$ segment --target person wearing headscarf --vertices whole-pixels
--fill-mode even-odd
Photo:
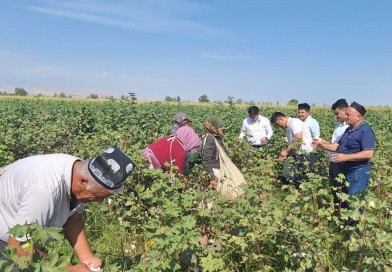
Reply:
[[[217,178],[214,174],[213,169],[220,169],[219,153],[216,145],[216,141],[223,149],[227,153],[228,153],[226,148],[222,140],[223,132],[223,122],[222,118],[216,115],[212,115],[206,119],[203,123],[203,127],[206,134],[205,135],[202,140],[201,146],[200,148],[202,152],[202,158],[201,162],[206,171],[210,174],[211,180],[211,184],[213,187],[216,186]]]
[[[192,126],[192,120],[189,119],[186,114],[182,112],[178,112],[173,118],[173,127],[172,127],[170,135],[173,136],[174,136],[179,128],[186,126]]]

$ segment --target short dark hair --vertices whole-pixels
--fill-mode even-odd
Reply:
[[[286,117],[286,115],[281,112],[274,112],[272,115],[271,119],[271,123],[276,124],[277,119],[281,117]]]
[[[310,111],[310,105],[306,103],[300,103],[302,104],[298,104],[298,110],[304,110],[308,112]]]
[[[259,108],[256,106],[251,106],[250,108],[249,106],[248,112],[249,116],[258,115],[259,113]]]
[[[334,110],[338,109],[337,108],[341,109],[343,108],[347,108],[348,106],[348,104],[346,100],[344,99],[339,99],[332,105],[331,109]]]

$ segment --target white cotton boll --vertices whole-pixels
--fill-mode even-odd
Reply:
[[[99,272],[103,272],[103,269],[100,267],[99,266],[97,267],[93,264],[85,263],[89,269],[90,271]]]
[[[113,201],[112,198],[108,198],[108,200],[107,200],[109,205],[111,205]]]

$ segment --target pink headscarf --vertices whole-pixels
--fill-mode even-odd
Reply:
[[[191,126],[181,126],[176,132],[174,136],[179,140],[181,141],[184,147],[185,152],[190,151],[195,152],[197,151],[200,144],[200,139],[198,135]]]

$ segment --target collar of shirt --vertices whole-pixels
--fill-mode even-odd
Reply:
[[[362,120],[361,123],[357,126],[355,128],[351,128],[351,126],[349,127],[349,131],[347,132],[352,132],[358,130],[364,123]]]
[[[261,120],[261,115],[258,115],[258,119],[255,121],[251,120],[253,119],[249,117],[247,117],[250,121],[251,124],[259,123]]]

